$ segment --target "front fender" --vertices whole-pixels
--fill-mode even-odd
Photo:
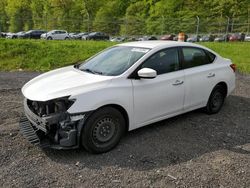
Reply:
[[[129,117],[130,123],[129,121],[130,126],[132,124],[133,116],[133,92],[131,84],[131,81],[127,80],[126,85],[122,84],[120,84],[124,86],[116,86],[112,84],[110,87],[94,90],[80,94],[76,95],[73,95],[69,98],[75,100],[75,102],[68,110],[69,114],[74,114],[92,111],[94,111],[99,108],[108,105],[118,105],[124,108],[126,111]]]

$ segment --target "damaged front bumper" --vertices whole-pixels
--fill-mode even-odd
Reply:
[[[21,117],[20,122],[20,130],[23,135],[27,138],[29,142],[33,144],[38,145],[43,148],[66,149],[72,149],[80,147],[80,142],[81,130],[83,126],[85,119],[86,113],[80,114],[76,114],[76,115],[65,112],[56,113],[41,117],[34,113],[30,108],[27,102],[27,98],[24,101],[24,109],[25,115]]]

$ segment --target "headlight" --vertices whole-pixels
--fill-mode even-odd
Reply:
[[[69,98],[68,96],[66,97],[59,98],[44,102],[27,100],[27,103],[29,107],[33,112],[41,117],[43,116],[47,116],[51,114],[58,113],[66,112],[73,104],[76,101],[74,100],[69,100]]]

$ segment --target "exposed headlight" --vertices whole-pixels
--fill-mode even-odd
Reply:
[[[59,98],[44,102],[27,100],[27,103],[29,107],[33,112],[41,117],[43,116],[47,116],[51,114],[58,113],[66,112],[73,104],[76,101],[74,100],[69,100],[69,98],[68,96],[66,97]]]

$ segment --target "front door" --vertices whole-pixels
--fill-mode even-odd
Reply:
[[[177,114],[183,110],[184,94],[184,71],[180,70],[179,61],[178,48],[168,48],[158,52],[153,55],[142,64],[140,68],[149,68],[153,69],[157,71],[157,77],[153,79],[133,79],[132,81],[134,96],[134,117],[135,127],[137,128],[150,123],[163,119],[172,114]]]

